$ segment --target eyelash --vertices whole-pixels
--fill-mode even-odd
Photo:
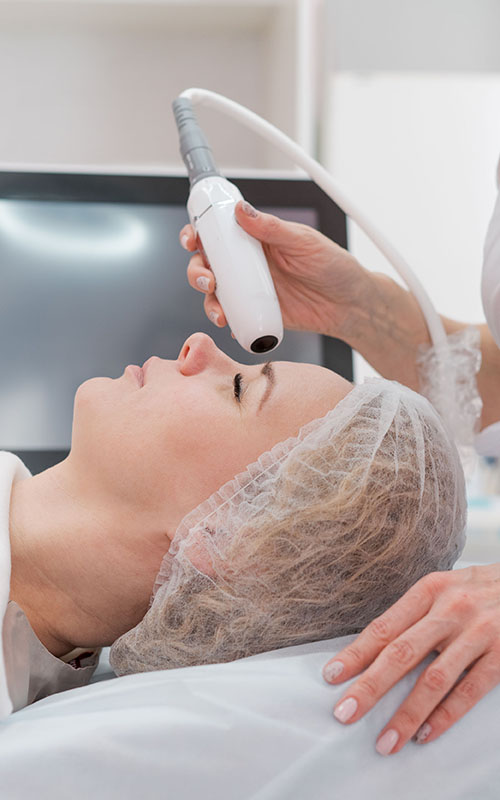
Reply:
[[[243,374],[238,373],[234,376],[233,383],[234,395],[238,402],[241,402],[242,375]]]

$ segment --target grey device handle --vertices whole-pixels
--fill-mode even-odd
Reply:
[[[186,98],[177,98],[172,104],[174,114],[178,130],[180,143],[180,152],[187,169],[191,187],[202,178],[221,175],[217,168],[210,148],[206,138],[199,125],[192,107],[191,101]]]

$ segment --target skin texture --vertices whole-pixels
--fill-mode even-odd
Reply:
[[[432,742],[455,723],[491,689],[500,682],[500,563],[429,575],[418,582],[396,604],[368,626],[353,643],[325,665],[325,679],[336,684],[361,674],[334,710],[351,697],[358,707],[344,723],[356,723],[393,685],[432,651],[439,653],[435,661],[425,669],[412,691],[381,732],[376,745],[381,754],[397,753],[415,734],[419,743]],[[236,205],[235,217],[242,228],[262,242],[279,298],[286,328],[310,330],[341,338],[362,354],[380,374],[419,391],[419,379],[415,364],[419,346],[430,342],[422,314],[412,295],[386,276],[367,271],[346,251],[313,229],[257,211],[246,203]],[[476,379],[483,402],[481,428],[500,420],[500,353],[486,325],[480,325],[482,364]],[[179,232],[182,246],[192,253],[187,272],[189,284],[205,294],[204,305],[207,315],[221,327],[226,322],[214,292],[214,276],[198,251],[192,227],[188,225]],[[468,325],[441,317],[448,334]]]
[[[109,646],[119,636],[136,625],[147,611],[155,576],[178,526],[184,516],[274,444],[296,434],[301,426],[331,409],[350,391],[353,385],[331,371],[315,365],[273,362],[274,379],[272,383],[261,373],[262,365],[242,365],[222,353],[208,335],[197,333],[187,339],[176,362],[153,357],[144,364],[144,386],[138,377],[139,367],[128,366],[120,378],[93,378],[80,386],[75,397],[72,444],[68,458],[59,465],[13,486],[10,510],[12,567],[10,599],[21,605],[38,637],[51,653],[59,657],[75,647]],[[235,397],[233,380],[236,373],[241,373],[241,400]]]

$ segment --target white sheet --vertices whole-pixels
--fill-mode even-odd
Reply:
[[[411,686],[421,668],[399,683],[364,720],[346,728],[334,720],[331,709],[346,687],[331,688],[322,681],[321,666],[353,636],[260,655],[228,664],[142,674],[106,680],[44,699],[16,713],[0,724],[0,793],[3,800],[38,798],[100,798],[110,800],[173,798],[181,800],[291,800],[374,799],[462,800],[498,798],[500,794],[500,686],[437,742],[421,746],[411,743],[397,756],[382,758],[373,750],[376,736]]]

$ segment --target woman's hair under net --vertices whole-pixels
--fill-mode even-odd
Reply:
[[[423,397],[393,382],[375,379],[354,388],[331,412],[303,427],[297,436],[277,445],[184,518],[160,569],[150,609],[139,624],[116,641],[111,650],[111,666],[119,674],[227,661],[278,648],[358,632],[399,598],[418,579],[431,571],[450,569],[463,548],[466,511],[463,475],[458,454],[434,409]]]

